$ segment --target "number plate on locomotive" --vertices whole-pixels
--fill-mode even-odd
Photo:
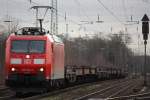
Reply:
[[[32,60],[30,59],[24,59],[24,64],[31,64],[32,62]]]

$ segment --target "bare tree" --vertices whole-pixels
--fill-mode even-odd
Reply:
[[[68,40],[64,38],[65,42],[65,46],[66,62],[67,65],[77,65],[82,66],[80,65],[90,66],[94,66],[111,65],[123,67],[124,66],[128,63],[128,59],[130,58],[132,54],[131,50],[127,47],[123,40],[122,35],[114,35],[109,38],[111,39],[103,39],[95,35],[95,37],[91,38],[75,38],[71,40]]]

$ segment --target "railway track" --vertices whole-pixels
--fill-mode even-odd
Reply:
[[[12,91],[7,87],[2,87],[1,85],[0,90],[0,100],[9,100],[16,95],[15,94],[13,91]]]
[[[38,100],[36,99],[41,100],[39,99],[44,98],[56,96],[59,97],[57,96],[62,95],[66,97],[64,99],[66,100],[70,100],[75,98],[77,97],[73,94],[68,94],[71,93],[72,90],[72,93],[75,93],[76,89],[78,92],[80,88],[82,91],[82,89],[86,89],[88,87],[93,86],[91,85],[95,86],[96,90],[98,90],[99,88],[111,86],[109,85],[113,84],[117,84],[119,82],[124,82],[128,81],[127,79],[123,79],[121,80],[117,81],[119,80],[113,80],[112,82],[112,80],[97,82],[92,83],[88,83],[84,84],[71,87],[63,89],[50,92],[49,93],[39,94],[38,95],[25,98],[22,99],[25,100]],[[95,91],[94,87],[93,89],[89,89],[88,92],[92,92]],[[69,98],[69,97],[66,96],[70,95],[73,96]],[[56,99],[59,100],[63,100],[61,99]],[[52,100],[54,99],[50,99],[48,100]],[[81,95],[83,94],[81,93],[80,93]],[[16,100],[15,98],[14,100]],[[17,100],[19,100],[18,98]],[[47,100],[46,98],[45,100]],[[65,93],[67,94],[64,94]],[[76,97],[73,97],[74,96]]]
[[[92,93],[90,93],[88,94],[75,99],[73,100],[91,100],[89,99],[94,100],[95,99],[96,100],[98,98],[108,100],[106,99],[110,100],[108,99],[111,98],[121,94],[122,93],[128,90],[129,89],[134,87],[138,85],[135,83],[139,83],[139,80],[129,80],[131,81],[120,82],[117,84],[113,84],[108,87],[106,87],[102,89],[98,90],[100,91],[96,91]],[[115,98],[114,100],[116,100]]]
[[[110,100],[150,100],[150,92],[147,92],[145,93],[136,94],[134,95],[122,96],[111,98],[107,99]]]
[[[137,83],[139,82],[137,81],[138,82],[134,82],[130,84],[129,85],[122,88],[121,86],[121,89],[109,96],[107,97],[110,98],[117,96],[123,96],[128,94],[129,96],[130,94],[134,89],[139,88],[137,87],[142,85],[142,82]],[[136,92],[140,91],[140,89],[136,91]],[[128,91],[128,93],[126,92],[124,91]],[[130,93],[130,91],[131,91],[131,92]]]
[[[96,85],[101,83],[102,84],[106,84],[104,83],[109,82],[112,80],[108,80],[106,81],[101,81],[89,83],[87,83],[75,86],[70,87],[63,89],[58,90],[49,92],[48,93],[40,94],[33,96],[25,98],[22,99],[25,100],[33,100],[47,97],[59,94],[69,91],[71,91],[82,87],[83,88],[91,85],[94,84]],[[115,82],[118,80],[114,80]],[[15,99],[13,100],[17,100],[19,99]],[[123,79],[123,81],[124,81],[124,80]]]

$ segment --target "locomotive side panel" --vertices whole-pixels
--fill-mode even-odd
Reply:
[[[64,79],[64,45],[61,43],[54,43],[53,46],[53,58],[54,56],[53,60],[54,64],[52,69],[52,73],[53,73],[51,78],[54,79]]]
[[[46,72],[46,79],[49,80],[51,79],[51,75],[53,74],[52,70],[53,62],[53,46],[52,48],[53,41],[51,37],[49,36],[46,43],[46,67],[45,72],[46,70],[45,74]]]
[[[9,61],[10,57],[9,59],[10,51],[9,53],[10,47],[10,38],[8,38],[6,42],[7,45],[5,49],[6,53],[5,54],[5,78],[7,81],[8,77],[8,75],[9,71],[8,73],[9,67]]]

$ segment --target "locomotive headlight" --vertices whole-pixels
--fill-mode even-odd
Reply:
[[[45,64],[45,59],[34,59],[34,64]]]
[[[10,63],[13,64],[21,64],[22,60],[19,58],[11,58]]]
[[[43,72],[44,70],[44,68],[40,68],[40,72]]]
[[[11,68],[11,72],[12,70],[13,72],[17,70],[15,68]]]

